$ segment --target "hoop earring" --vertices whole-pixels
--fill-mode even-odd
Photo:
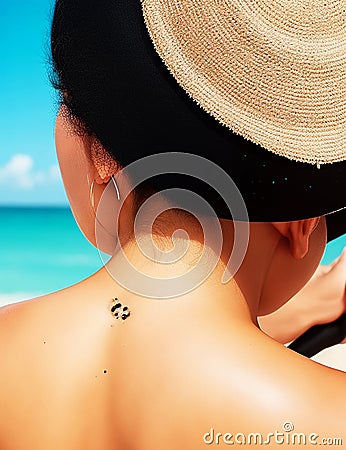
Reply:
[[[96,217],[95,205],[94,198],[93,190],[94,190],[95,181],[94,179],[90,186],[89,197],[92,208]],[[114,175],[112,175],[111,178],[112,181],[116,190],[118,202],[121,198],[120,194],[120,191],[116,182]]]
[[[95,180],[93,180],[93,181],[90,185],[89,199],[95,219],[100,226],[107,232],[107,234],[114,238],[118,237],[110,233],[100,221],[97,215],[95,208],[94,194],[94,190]],[[119,202],[120,200],[120,191],[118,187],[114,176],[111,177],[111,178],[117,193],[117,198]]]
[[[115,187],[117,194],[118,201],[120,201],[121,197],[120,195],[120,191],[116,182],[116,180],[113,174],[111,177],[111,178]]]

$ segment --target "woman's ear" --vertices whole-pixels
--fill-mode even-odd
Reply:
[[[309,249],[309,240],[311,235],[318,225],[321,217],[316,217],[318,218],[313,218],[289,222],[272,222],[272,224],[277,231],[283,236],[289,240],[291,253],[294,258],[299,260],[304,258],[307,253]]]
[[[55,133],[56,149],[65,188],[74,217],[82,232],[93,245],[97,246],[95,235],[95,210],[110,179],[118,170],[118,166],[112,157],[111,158],[94,136],[78,134],[69,117],[69,113],[65,106],[62,106],[59,111],[56,122]]]
[[[116,174],[119,168],[118,164],[116,162],[108,153],[101,144],[96,138],[92,138],[91,146],[90,150],[90,154],[93,165],[96,170],[96,174],[95,182],[100,185],[108,183],[112,176]]]

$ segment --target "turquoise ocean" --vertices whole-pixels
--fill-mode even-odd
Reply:
[[[75,222],[71,212],[68,208],[7,208],[1,207],[0,213],[0,305],[30,298],[62,289],[78,282],[95,272],[103,265],[97,250],[83,236]]]
[[[70,210],[66,208],[26,208],[0,207],[0,306],[17,301],[23,300],[62,289],[78,282],[95,272],[102,267],[102,261],[97,251],[83,236],[76,224]],[[346,235],[330,243],[327,247],[322,263],[327,264],[334,260],[341,252],[346,244]]]

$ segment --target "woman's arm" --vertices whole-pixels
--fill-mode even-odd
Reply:
[[[301,291],[278,310],[266,316],[263,316],[258,318],[261,329],[278,342],[285,343],[292,341],[314,325],[332,322],[346,311],[346,295],[345,291],[346,269],[346,250],[332,263],[326,266],[320,265],[314,275]]]

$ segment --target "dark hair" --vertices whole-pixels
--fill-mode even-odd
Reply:
[[[189,150],[192,142],[183,143],[189,133],[192,139],[193,130],[188,131],[191,125],[184,121],[185,116],[177,104],[180,96],[190,107],[194,103],[178,85],[168,71],[155,51],[146,29],[139,0],[57,0],[54,9],[51,33],[51,54],[52,70],[51,79],[54,87],[59,91],[61,99],[66,106],[78,131],[95,135],[104,147],[121,165],[125,166],[143,156],[163,151]]]
[[[121,20],[112,7],[112,3],[118,2],[104,1],[56,0],[51,31],[51,53],[52,67],[51,82],[60,94],[60,101],[67,107],[70,118],[74,125],[77,132],[94,135],[115,158],[119,156],[116,151],[118,131],[124,120],[121,114],[120,106],[122,96],[126,96],[127,85],[122,85],[120,73],[124,73],[131,62],[127,60],[126,55],[120,51],[118,44],[120,31],[117,21],[121,27]]]
[[[54,8],[51,32],[51,69],[50,78],[53,86],[59,93],[59,103],[67,107],[64,111],[77,134],[94,136],[111,156],[123,167],[143,156],[151,154],[154,134],[160,144],[164,142],[165,130],[161,128],[161,137],[151,113],[161,100],[155,96],[157,84],[143,63],[149,56],[145,54],[146,48],[142,43],[147,32],[142,18],[140,1],[82,0],[57,0]],[[149,181],[134,191],[135,209],[155,190]],[[161,66],[161,62],[149,44],[149,52]]]
[[[201,109],[176,82],[157,54],[147,32],[139,0],[56,0],[51,31],[51,52],[52,72],[51,79],[69,113],[69,117],[78,133],[85,133],[95,136],[110,155],[123,167],[145,156],[161,152],[176,151],[203,153],[203,147],[214,152],[215,145],[221,149],[227,142],[224,136],[230,132]],[[199,193],[203,191],[198,180],[185,180],[183,175],[158,176],[146,181],[134,192],[142,197],[151,192],[176,187],[187,187]],[[223,202],[213,189],[203,186],[208,203]],[[219,137],[215,136],[215,126],[219,129]]]

